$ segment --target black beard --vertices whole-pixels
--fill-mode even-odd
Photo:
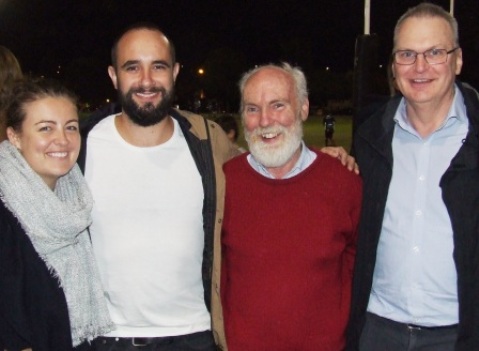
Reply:
[[[125,95],[118,89],[118,98],[123,110],[133,123],[145,127],[154,125],[162,121],[168,114],[172,104],[173,88],[168,92],[162,87],[156,87],[158,88],[146,89],[140,88],[134,89],[130,89]],[[141,107],[134,101],[132,97],[134,93],[145,93],[147,92],[162,93],[162,99],[157,106],[153,105],[152,103],[148,103]]]

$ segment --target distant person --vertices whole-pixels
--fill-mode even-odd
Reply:
[[[173,43],[155,24],[139,23],[126,28],[113,44],[108,72],[118,96],[121,112],[86,120],[82,127],[83,147],[79,161],[95,201],[92,214],[93,222],[90,230],[95,256],[98,262],[108,307],[116,329],[93,341],[96,351],[125,350],[200,351],[217,351],[217,344],[225,345],[218,289],[220,272],[213,270],[214,250],[219,250],[221,224],[223,219],[224,187],[223,162],[238,154],[219,125],[198,115],[172,108],[175,82],[180,68]]]
[[[75,96],[57,83],[41,80],[37,82],[23,82],[14,88],[11,103],[7,111],[7,129],[8,139],[0,144],[0,350],[66,351],[70,350],[85,351],[90,349],[89,341],[97,336],[110,331],[112,327],[92,250],[87,227],[91,224],[92,196],[76,163],[80,147],[78,116]]]
[[[285,63],[279,66],[273,65],[260,66],[244,74],[240,82],[241,111],[247,143],[250,151],[226,163],[224,167],[226,182],[225,213],[223,221],[221,291],[227,345],[229,351],[261,350],[292,351],[342,350],[345,345],[345,331],[349,313],[353,266],[356,249],[356,231],[359,220],[361,199],[361,178],[349,171],[337,160],[306,146],[303,140],[303,122],[308,118],[309,106],[306,78],[301,70]]]
[[[237,142],[239,135],[239,131],[238,124],[236,120],[233,116],[229,115],[222,115],[215,119],[215,122],[219,124],[225,132],[228,138],[233,144],[241,153],[246,152],[246,150],[238,145]]]
[[[335,129],[335,119],[333,115],[329,113],[328,112],[323,119],[323,123],[325,130],[325,146],[335,146],[335,143],[333,138]]]
[[[354,279],[351,319],[348,331],[348,351],[466,351],[479,350],[479,104],[478,92],[455,79],[463,67],[463,56],[459,42],[457,21],[446,11],[437,5],[425,2],[411,8],[399,18],[394,31],[392,71],[396,87],[402,93],[391,99],[359,127],[355,136],[353,146],[364,182],[364,192]]]
[[[6,120],[5,111],[9,97],[11,88],[15,82],[23,78],[22,71],[19,63],[17,59],[11,51],[7,48],[3,46],[0,46],[0,142],[6,139],[6,135],[5,118]]]

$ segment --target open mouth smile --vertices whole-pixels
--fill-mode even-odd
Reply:
[[[275,138],[280,134],[278,133],[263,133],[265,134],[261,134],[261,135],[263,139],[271,139]]]
[[[68,153],[66,152],[51,152],[46,154],[48,155],[48,156],[56,158],[63,158],[67,157]]]

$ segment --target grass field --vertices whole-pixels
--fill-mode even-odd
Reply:
[[[325,145],[324,131],[324,127],[321,116],[311,115],[306,121],[304,125],[304,139],[307,145],[317,147],[321,147]],[[337,146],[343,146],[346,150],[350,150],[352,135],[352,115],[335,115],[335,126],[334,141]],[[241,124],[239,121],[239,116],[236,116],[240,127],[240,134],[238,142],[239,145],[247,148],[246,142],[244,141],[243,134],[243,129]]]

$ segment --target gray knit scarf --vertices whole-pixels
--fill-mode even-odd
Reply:
[[[43,180],[29,165],[17,149],[8,140],[0,143],[0,199],[19,221],[39,255],[44,261],[49,269],[58,280],[65,294],[69,313],[73,344],[74,346],[108,332],[113,328],[107,308],[94,259],[87,229],[91,222],[92,196],[77,165],[66,175],[58,179],[54,192],[49,188]]]

